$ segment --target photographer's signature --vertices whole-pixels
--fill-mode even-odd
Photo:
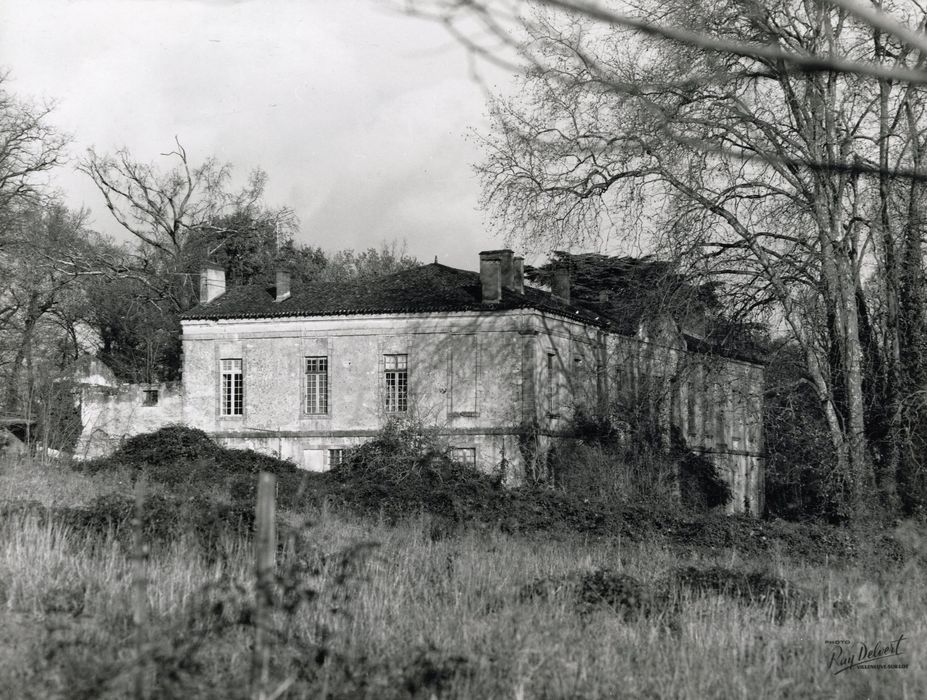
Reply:
[[[889,641],[863,642],[852,643],[848,640],[829,640],[824,643],[833,646],[828,663],[828,669],[833,670],[834,676],[849,670],[902,670],[908,667],[908,663],[901,663],[902,659],[898,658],[904,653],[903,644],[906,640],[903,633],[897,639]]]

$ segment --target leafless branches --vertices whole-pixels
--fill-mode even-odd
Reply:
[[[41,193],[40,177],[61,163],[68,139],[47,122],[52,107],[33,105],[18,99],[6,89],[7,75],[0,72],[0,248],[9,241],[10,220],[18,206],[37,199]]]
[[[100,191],[109,210],[118,223],[148,247],[170,258],[178,257],[193,232],[212,226],[221,217],[236,209],[246,209],[256,204],[262,194],[266,176],[262,171],[255,171],[246,187],[236,195],[226,191],[232,168],[229,164],[221,164],[212,157],[198,166],[191,166],[186,151],[177,139],[175,150],[161,155],[175,160],[175,166],[162,174],[151,165],[137,161],[125,148],[110,156],[97,154],[92,148],[79,168],[91,177]]]
[[[924,332],[923,189],[925,185],[923,121],[927,104],[925,9],[917,0],[897,0],[871,6],[852,0],[801,3],[722,0],[716,4],[641,0],[628,15],[585,0],[545,0],[536,11],[518,0],[420,1],[407,5],[410,12],[433,17],[467,37],[467,45],[498,52],[525,71],[521,91],[492,105],[493,130],[483,138],[485,158],[478,168],[484,183],[484,201],[502,232],[535,249],[584,247],[615,235],[625,242],[646,235],[649,251],[662,251],[704,275],[725,280],[731,310],[774,318],[801,349],[809,378],[823,405],[842,474],[860,495],[868,475],[867,440],[886,440],[902,408],[903,374],[914,371],[900,359],[916,352],[914,326]],[[890,450],[878,450],[876,459],[891,462]],[[865,407],[880,402],[889,409],[879,412]],[[884,444],[898,444],[897,433]]]
[[[748,77],[754,83],[777,82],[784,76],[818,75],[827,76],[842,75],[852,81],[886,81],[916,89],[927,85],[927,73],[922,64],[927,42],[923,35],[924,15],[914,1],[903,3],[915,17],[913,29],[880,8],[875,10],[855,0],[840,0],[816,4],[818,15],[807,19],[810,24],[837,13],[836,31],[845,35],[854,32],[858,43],[874,30],[882,32],[891,50],[876,58],[855,50],[844,53],[826,48],[825,42],[808,44],[794,28],[781,23],[781,8],[756,2],[739,5],[751,26],[689,25],[672,19],[679,15],[670,8],[654,14],[644,3],[635,15],[616,12],[607,3],[578,0],[543,0],[537,3],[518,0],[408,0],[401,5],[408,14],[438,21],[476,56],[528,74],[546,73],[549,79],[569,82],[571,77],[551,70],[551,56],[560,49],[582,61],[588,81],[617,94],[633,94],[644,103],[651,92],[681,91],[715,84],[721,90]],[[682,75],[660,74],[646,78],[629,77],[613,70],[614,65],[584,48],[602,41],[606,35],[611,42],[634,44],[648,37],[668,51],[682,50],[683,54],[715,57],[705,62],[703,70],[688,70]],[[685,144],[709,152],[745,159],[780,163],[783,167],[840,171],[850,174],[879,175],[879,165],[861,160],[794,159],[773,152],[757,153],[736,144],[696,137],[690,134],[674,134]],[[657,101],[647,104],[655,120],[672,135],[672,119]],[[924,181],[927,175],[905,167],[894,167],[892,177]],[[579,28],[580,41],[564,42],[564,27]]]

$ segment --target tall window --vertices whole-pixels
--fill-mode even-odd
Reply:
[[[385,388],[385,411],[390,412],[404,412],[408,410],[408,356],[404,354],[390,354],[384,356]]]
[[[557,388],[557,384],[554,364],[556,355],[550,352],[547,356],[546,372],[547,384],[546,390],[547,394],[547,404],[548,414],[552,416],[558,413],[556,404]]]
[[[306,414],[328,414],[329,393],[328,370],[328,358],[324,356],[306,358],[305,373],[305,385],[306,389],[305,410]]]
[[[220,415],[225,416],[238,416],[243,415],[243,376],[241,359],[221,359],[220,364],[220,380],[221,384]]]
[[[727,406],[727,393],[725,387],[719,386],[716,393],[717,401],[715,436],[716,444],[727,444],[726,433],[727,423],[729,419],[729,414]]]
[[[687,423],[687,430],[690,435],[696,435],[698,431],[696,422],[698,414],[696,391],[697,391],[697,385],[695,376],[690,375],[686,384]]]

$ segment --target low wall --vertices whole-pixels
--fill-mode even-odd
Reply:
[[[82,386],[80,398],[82,431],[73,455],[77,459],[88,459],[108,455],[117,448],[125,438],[138,434],[153,431],[170,424],[179,423],[182,418],[182,392],[180,383],[163,383],[159,384],[125,384],[114,387],[108,386]]]

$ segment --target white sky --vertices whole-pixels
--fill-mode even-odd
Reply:
[[[367,0],[0,0],[0,65],[11,71],[9,87],[17,96],[56,101],[52,122],[75,138],[70,152],[76,159],[89,145],[108,153],[124,145],[140,160],[157,161],[178,136],[194,163],[212,155],[232,163],[239,178],[258,165],[269,173],[267,203],[293,207],[301,222],[300,240],[330,250],[376,246],[383,240],[406,239],[408,251],[428,263],[436,256],[447,264],[476,270],[478,250],[499,247],[478,210],[479,186],[471,170],[480,152],[467,134],[469,127],[483,128],[486,109],[483,90],[471,77],[466,53],[435,24],[395,14],[385,1]],[[90,207],[96,229],[118,234],[93,184],[68,165],[53,177],[71,206]],[[507,89],[511,77],[482,68],[491,88]]]

